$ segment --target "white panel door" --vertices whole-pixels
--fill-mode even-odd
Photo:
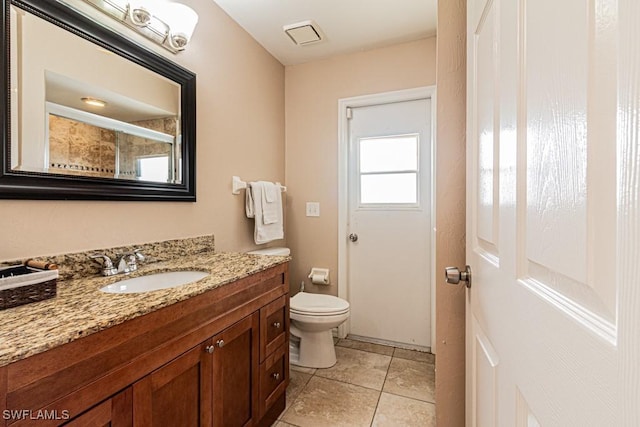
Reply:
[[[431,345],[431,280],[430,216],[431,210],[431,149],[430,98],[410,101],[366,106],[351,109],[352,118],[349,122],[350,142],[349,175],[349,214],[348,233],[359,237],[348,243],[348,265],[349,301],[351,306],[350,335],[376,340],[400,343],[413,347],[429,349]]]
[[[467,426],[640,426],[640,158],[638,141],[640,113],[640,2],[629,0],[468,0],[467,219],[467,261],[473,272],[472,285],[467,295]]]

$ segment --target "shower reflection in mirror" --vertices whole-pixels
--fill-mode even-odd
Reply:
[[[179,150],[176,131],[179,127],[176,116],[157,117],[127,122],[114,119],[53,103],[47,101],[47,131],[45,153],[46,172],[50,173],[161,182],[175,182],[179,175],[176,170],[175,158]],[[99,99],[89,99],[94,107],[101,108]]]

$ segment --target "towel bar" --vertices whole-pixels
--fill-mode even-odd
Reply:
[[[232,179],[232,194],[236,195],[240,194],[240,190],[242,189],[246,189],[247,187],[247,182],[242,181],[239,176],[233,176]],[[282,193],[287,191],[287,187],[282,185],[278,182],[274,183],[281,188]]]

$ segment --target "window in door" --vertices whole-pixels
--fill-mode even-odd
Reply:
[[[409,135],[390,136],[370,138],[362,138],[358,140],[358,151],[359,165],[358,169],[359,203],[361,207],[374,207],[378,205],[389,205],[418,206],[419,202],[418,194],[419,170],[419,134],[407,134]]]
[[[137,177],[139,180],[155,182],[169,182],[169,171],[170,165],[168,156],[150,156],[148,157],[140,157],[136,159],[137,173]]]

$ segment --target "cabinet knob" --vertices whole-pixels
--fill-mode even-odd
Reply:
[[[278,329],[281,327],[281,323],[279,322],[275,322],[271,325],[274,327]]]
[[[206,346],[205,351],[210,354],[214,352],[214,348],[216,348],[212,345],[208,346]]]
[[[221,348],[225,345],[224,340],[221,339],[216,341],[216,345],[220,348]]]
[[[273,374],[271,375],[274,380],[279,380],[280,378],[280,373],[276,372],[275,373],[271,373]]]

